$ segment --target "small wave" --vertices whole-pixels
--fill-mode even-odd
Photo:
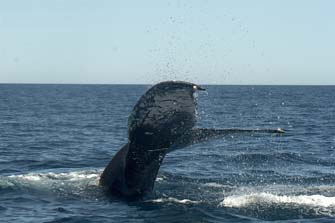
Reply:
[[[208,182],[210,183],[205,183],[204,186],[216,188],[222,188],[227,187],[225,185],[214,182]]]
[[[195,201],[187,199],[178,199],[173,197],[169,197],[167,198],[160,198],[146,201],[148,202],[159,203],[170,203],[187,204],[198,204],[202,202],[198,201]]]
[[[315,207],[331,208],[335,208],[335,197],[327,197],[319,194],[315,195],[303,195],[293,196],[279,195],[268,193],[263,192],[261,193],[254,193],[246,195],[241,195],[229,196],[223,200],[220,204],[220,206],[238,208],[247,207],[253,205],[271,204],[284,205],[306,206]]]
[[[265,186],[238,187],[231,191],[224,194],[224,199],[219,202],[218,207],[228,208],[236,214],[244,215],[255,218],[267,220],[280,219],[303,218],[313,218],[322,216],[331,217],[335,217],[335,186],[331,185],[312,185],[308,186],[296,185],[268,185]]]
[[[30,173],[17,175],[13,175],[2,177],[0,177],[0,190],[11,190],[23,192],[28,193],[34,192],[38,192],[38,194],[46,194],[55,193],[62,196],[76,196],[88,198],[92,197],[96,197],[102,194],[101,189],[98,185],[99,185],[99,177],[101,173],[101,170],[78,170],[80,171],[62,172],[58,172]]]
[[[98,178],[100,174],[100,171],[90,171],[84,170],[86,171],[77,171],[65,173],[56,173],[52,172],[44,173],[31,173],[19,175],[11,175],[7,177],[9,178],[21,180],[32,181],[59,180],[76,181],[86,179],[91,179]]]
[[[163,177],[157,177],[156,180],[156,182],[161,182],[165,180],[165,178]]]

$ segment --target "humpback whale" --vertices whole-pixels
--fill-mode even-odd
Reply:
[[[252,130],[244,129],[215,129],[195,128],[197,103],[195,99],[194,92],[206,90],[198,85],[192,83],[179,81],[166,81],[157,84],[150,88],[139,100],[134,107],[128,119],[128,142],[117,152],[104,170],[100,177],[100,185],[106,188],[111,194],[123,197],[127,199],[137,199],[152,191],[159,168],[166,154],[177,149],[183,148],[189,145],[205,141],[217,137],[222,137],[234,134],[273,133],[283,133],[283,130],[259,129]]]

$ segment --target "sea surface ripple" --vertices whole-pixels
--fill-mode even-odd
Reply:
[[[335,222],[335,86],[206,86],[207,93],[198,93],[198,126],[203,127],[230,128],[282,128],[287,131],[283,136],[265,135],[226,137],[179,150],[167,155],[160,170],[153,192],[142,200],[134,202],[128,202],[106,195],[97,183],[103,169],[115,153],[127,140],[127,118],[137,100],[150,86],[140,85],[74,85],[0,84],[0,222],[263,222],[267,221],[286,222]]]

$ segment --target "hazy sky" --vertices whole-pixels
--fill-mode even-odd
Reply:
[[[335,84],[335,1],[329,0],[279,0],[275,1],[215,0],[170,0],[165,1],[149,0],[134,1],[94,0],[0,0],[0,83],[152,83],[169,79],[179,79],[205,84]]]

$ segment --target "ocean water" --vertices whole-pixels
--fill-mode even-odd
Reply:
[[[267,221],[286,222],[335,222],[335,86],[206,86],[207,93],[198,93],[198,126],[222,128],[284,128],[287,132],[283,135],[258,135],[221,138],[182,149],[167,155],[160,169],[153,192],[140,201],[128,202],[106,195],[98,185],[99,175],[115,153],[127,140],[127,118],[137,100],[151,86],[139,85],[12,85],[0,84],[0,222],[263,222]]]

